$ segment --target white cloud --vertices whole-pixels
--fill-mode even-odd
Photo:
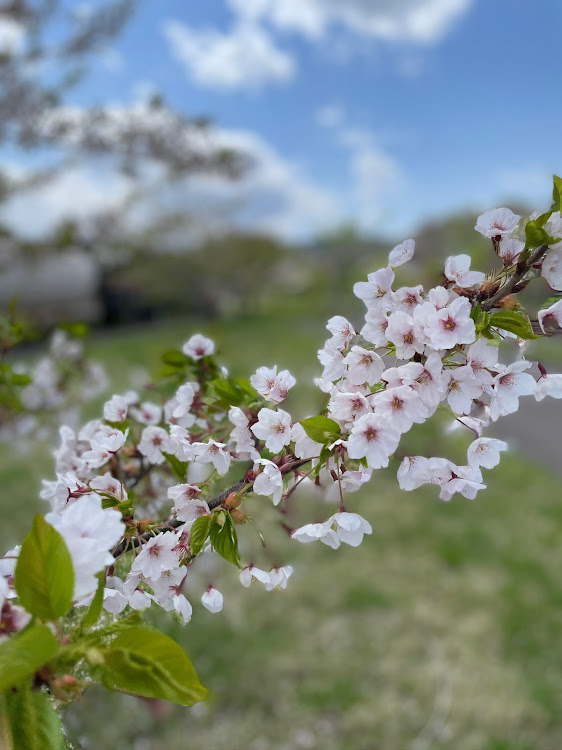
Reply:
[[[228,0],[229,4],[241,17],[267,21],[278,28],[295,31],[311,38],[320,38],[332,25],[340,25],[358,34],[382,39],[410,41],[420,43],[432,43],[443,37],[449,30],[469,9],[474,0],[241,0]]]
[[[398,191],[403,184],[404,179],[398,162],[379,146],[373,134],[369,131],[342,127],[338,135],[340,144],[350,152],[349,168],[352,179],[355,217],[360,226],[369,231],[383,229],[389,207],[395,203]]]
[[[0,16],[0,54],[5,55],[13,55],[21,51],[25,40],[25,29],[21,24],[10,18]]]
[[[343,108],[336,105],[327,105],[316,112],[316,121],[321,127],[328,128],[334,128],[342,123],[345,115]]]
[[[308,237],[343,220],[344,216],[340,198],[308,178],[296,164],[286,159],[261,137],[252,131],[215,129],[211,134],[201,134],[201,143],[195,145],[193,132],[190,136],[192,147],[236,149],[248,154],[254,166],[241,180],[231,182],[213,175],[190,176],[184,180],[166,180],[160,167],[146,162],[142,171],[140,187],[146,191],[146,196],[120,217],[123,226],[131,232],[141,232],[160,218],[176,214],[189,220],[176,232],[168,234],[169,245],[184,248],[204,235],[223,232],[234,228],[266,232],[286,239],[299,239]],[[118,210],[137,183],[122,174],[110,159],[93,159],[70,169],[45,184],[17,194],[1,205],[0,220],[21,237],[38,240],[47,236],[64,220],[77,220],[87,229],[91,220],[106,212]],[[13,165],[10,173],[22,175],[22,170]]]
[[[282,82],[290,79],[295,71],[295,63],[288,54],[276,47],[270,35],[262,28],[251,21],[243,20],[229,33],[224,33],[214,30],[196,30],[175,20],[164,22],[163,31],[172,53],[185,67],[189,75],[199,84],[224,90],[247,89],[258,89],[270,82]]]
[[[29,239],[45,238],[59,223],[68,220],[84,221],[100,212],[109,210],[124,199],[131,187],[130,181],[114,169],[110,169],[97,163],[72,168],[37,188],[17,193],[11,198],[3,203],[0,212],[0,221],[19,236]]]

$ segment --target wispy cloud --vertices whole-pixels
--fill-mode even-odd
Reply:
[[[469,9],[474,0],[376,0],[276,0],[228,0],[229,5],[239,14],[254,21],[265,20],[278,28],[295,31],[311,38],[320,38],[331,26],[340,25],[358,34],[382,39],[430,44],[442,38]]]
[[[169,20],[164,23],[163,32],[168,42],[173,56],[184,66],[189,76],[200,85],[223,90],[248,89],[258,89],[271,82],[284,82],[293,77],[296,66],[291,56],[276,46],[271,36],[261,26],[249,21],[243,21],[235,26],[232,31],[225,33],[210,29],[196,30],[176,20]]]

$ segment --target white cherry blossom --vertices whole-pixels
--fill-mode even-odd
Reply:
[[[543,309],[538,312],[538,320],[543,332],[546,333],[557,328],[562,327],[562,298],[546,309]]]
[[[343,542],[351,546],[356,547],[360,545],[363,539],[364,534],[372,534],[372,527],[367,521],[358,514],[341,511],[332,516],[326,523],[335,523],[336,527],[335,531],[339,539]]]
[[[253,485],[253,491],[259,495],[271,497],[274,505],[278,505],[283,495],[283,480],[282,475],[277,465],[266,459],[261,459],[254,465],[254,472],[261,464],[264,468],[256,478]]]
[[[451,256],[446,259],[444,271],[446,278],[462,288],[467,288],[482,283],[485,279],[485,274],[481,272],[470,271],[471,259],[469,255],[463,254],[456,256]]]
[[[558,291],[562,291],[562,249],[557,245],[556,249],[550,250],[543,261],[541,273],[551,287]]]
[[[282,410],[274,411],[267,408],[262,408],[258,414],[258,422],[251,427],[251,430],[258,439],[265,441],[265,445],[267,449],[274,453],[279,453],[284,446],[288,445],[291,441],[291,418],[289,414]]]
[[[370,414],[362,417],[355,422],[348,440],[348,453],[351,458],[366,458],[369,467],[373,469],[384,468],[388,465],[390,456],[396,449],[400,440],[400,434],[385,417],[375,414]]]
[[[389,316],[386,334],[387,341],[392,342],[396,348],[396,355],[398,359],[405,360],[410,359],[416,352],[421,353],[425,350],[425,344],[416,337],[413,318],[404,311],[398,310]]]
[[[267,586],[271,581],[269,573],[257,567],[253,565],[248,566],[241,571],[239,575],[240,582],[244,587],[248,588],[254,579],[258,580],[262,583]]]
[[[201,601],[204,607],[211,613],[219,613],[223,607],[223,596],[221,592],[210,585],[207,590],[202,594]]]
[[[368,274],[368,282],[358,282],[354,284],[353,291],[356,296],[364,301],[368,308],[376,308],[384,310],[390,309],[391,305],[391,289],[394,278],[394,273],[391,267],[387,267]]]
[[[467,458],[469,466],[474,467],[484,466],[484,468],[491,469],[498,465],[500,461],[500,452],[507,450],[507,443],[498,439],[481,437],[471,443],[467,452]]]
[[[388,265],[392,267],[398,267],[409,261],[413,257],[415,249],[415,241],[412,239],[408,239],[393,248],[389,254]]]
[[[380,378],[384,370],[384,362],[379,355],[360,346],[353,346],[345,358],[345,363],[348,368],[348,378],[351,383],[355,385],[360,385],[364,383],[372,385],[380,381]]]
[[[517,411],[519,404],[519,397],[534,394],[537,385],[535,379],[529,374],[524,371],[530,367],[531,363],[524,360],[520,360],[506,367],[494,380],[492,398],[490,406],[491,419],[495,421],[500,417]]]
[[[371,401],[376,415],[380,415],[386,418],[388,422],[396,430],[401,433],[408,432],[414,423],[421,424],[428,418],[428,412],[419,395],[409,385],[403,385],[372,395]]]
[[[210,356],[214,353],[215,349],[214,343],[211,339],[207,338],[200,334],[196,334],[189,339],[182,347],[182,352],[187,356],[197,361],[206,356]]]
[[[276,588],[284,590],[287,588],[289,578],[294,573],[292,566],[287,565],[277,568],[273,568],[269,573],[270,581],[266,585],[266,591],[270,591]]]
[[[361,334],[366,341],[373,344],[378,348],[387,346],[386,330],[388,326],[388,317],[385,311],[374,308],[368,309],[365,318],[366,323],[361,330]]]
[[[160,427],[154,426],[148,426],[142,431],[141,440],[138,445],[139,452],[146,457],[151,464],[156,465],[164,463],[165,459],[164,452],[170,452],[170,437],[166,430]]]
[[[196,442],[192,445],[194,453],[194,460],[199,463],[212,463],[218,474],[222,475],[226,474],[230,466],[232,458],[230,454],[226,448],[226,444],[218,442],[212,439],[205,443]]]
[[[349,321],[344,316],[334,316],[328,320],[326,327],[331,334],[333,338],[337,340],[341,348],[346,348],[351,340],[356,336],[355,330]]]
[[[324,523],[315,523],[307,524],[291,532],[291,538],[302,543],[309,543],[319,540],[333,549],[337,549],[340,545],[340,540],[336,532],[332,529],[329,521]]]
[[[484,236],[490,238],[507,235],[515,229],[521,217],[513,213],[510,209],[504,207],[502,208],[490,209],[478,217],[475,229]]]

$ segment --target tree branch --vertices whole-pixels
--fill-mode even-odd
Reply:
[[[169,519],[169,520],[152,530],[136,536],[124,538],[114,549],[112,553],[114,558],[117,559],[126,552],[139,547],[145,542],[150,540],[154,536],[168,530],[178,528],[185,523],[177,519]],[[211,510],[221,506],[230,494],[235,493],[239,493],[243,490],[241,494],[245,494],[251,491],[254,482],[248,482],[243,478],[225,490],[207,503]],[[306,465],[312,459],[300,459],[279,467],[282,474],[298,470],[301,466]],[[249,485],[244,490],[243,489],[245,485]]]
[[[488,299],[480,303],[482,311],[488,311],[498,306],[498,302],[510,294],[516,286],[524,277],[534,264],[541,260],[549,248],[547,245],[542,245],[534,250],[527,259],[518,263],[515,272],[499,290]]]

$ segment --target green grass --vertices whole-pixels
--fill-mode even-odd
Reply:
[[[396,462],[346,504],[369,519],[375,531],[357,550],[344,546],[336,552],[318,543],[305,546],[290,542],[275,522],[275,515],[267,498],[248,499],[248,508],[265,530],[269,546],[263,551],[251,526],[240,528],[242,557],[264,567],[290,561],[296,569],[287,591],[266,593],[257,583],[248,591],[238,583],[235,569],[220,565],[191,573],[188,588],[195,611],[192,622],[184,627],[167,615],[151,613],[186,648],[211,696],[208,702],[190,709],[172,708],[170,714],[157,719],[146,702],[92,688],[64,713],[70,737],[82,740],[83,749],[148,750],[202,747],[212,750],[350,749],[355,750],[555,750],[562,746],[562,503],[559,481],[517,456],[509,455],[497,470],[485,473],[488,487],[475,502],[456,497],[451,503],[439,502],[435,488],[400,494],[395,479]],[[247,375],[259,364],[286,366],[305,381],[315,373],[315,351],[322,342],[322,325],[312,321],[271,316],[265,319],[237,319],[220,329],[208,326],[235,373]],[[177,321],[142,329],[124,331],[93,339],[93,354],[111,362],[111,370],[125,387],[130,364],[144,365],[160,351],[182,343],[196,327]],[[34,459],[32,472],[10,452],[0,458],[4,504],[9,510],[3,531],[10,536],[30,523],[38,479],[48,464],[44,455]],[[459,445],[435,431],[416,430],[409,439],[416,448],[456,455]],[[333,507],[303,493],[295,504],[301,521],[325,518]],[[211,580],[225,595],[225,610],[220,616],[207,613],[197,599]],[[310,409],[307,395],[291,403],[290,412],[301,415]]]

